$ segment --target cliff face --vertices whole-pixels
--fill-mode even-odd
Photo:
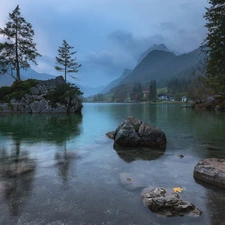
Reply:
[[[55,88],[59,87],[66,84],[66,83],[62,76],[61,76],[45,81],[38,81],[36,86],[32,87],[29,92],[29,93],[24,95],[20,100],[11,99],[9,103],[0,103],[0,113],[80,113],[82,108],[82,103],[80,99],[76,96],[70,97],[72,96],[63,96],[63,101],[58,102],[53,105],[50,100],[47,99],[46,96],[49,92],[55,90]]]

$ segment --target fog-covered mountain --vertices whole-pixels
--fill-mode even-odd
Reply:
[[[106,93],[118,85],[125,82],[121,82],[124,80],[126,81],[125,77],[130,77],[130,75],[137,71],[139,72],[139,69],[137,68],[142,68],[141,71],[140,72],[143,72],[145,69],[143,68],[144,66],[146,63],[146,71],[148,71],[148,60],[143,62],[142,62],[147,55],[153,51],[159,50],[158,51],[162,52],[162,54],[161,59],[160,56],[157,56],[157,53],[153,54],[153,58],[154,57],[159,57],[159,59],[158,61],[163,61],[165,57],[173,56],[177,56],[176,55],[173,51],[171,51],[163,44],[158,44],[160,45],[154,44],[148,49],[142,53],[141,53],[137,62],[137,66],[133,69],[135,70],[125,69],[124,71],[120,77],[115,80],[114,80],[107,85],[101,92],[102,93]],[[157,58],[156,58],[152,60],[154,62],[152,63],[153,65],[155,60],[156,63],[157,59]],[[140,63],[142,63],[141,67],[140,64]],[[164,55],[163,53],[164,51],[165,53]],[[128,80],[130,79],[128,78],[127,78]]]
[[[138,65],[148,54],[149,53],[154,50],[164,51],[168,52],[172,52],[174,51],[170,51],[164,44],[158,44],[160,45],[155,44],[153,45],[148,49],[144,52],[140,54],[139,58],[137,62]]]
[[[184,54],[177,56],[173,53],[164,51],[154,50],[147,54],[147,55],[134,69],[130,75],[129,75],[121,81],[122,84],[138,82],[143,83],[150,82],[150,80],[156,80],[158,86],[162,87],[166,86],[168,80],[174,77],[185,77],[187,78],[192,76],[195,69],[200,63],[203,57],[204,57],[199,48],[187,54]]]
[[[112,88],[116,86],[125,78],[133,71],[131,69],[127,69],[127,68],[125,69],[124,70],[121,76],[115,80],[114,80],[107,85],[102,91],[101,89],[101,93],[105,93],[109,92]]]
[[[202,67],[201,63],[205,55],[201,52],[200,48],[197,49],[191,52],[186,54],[176,55],[172,52],[166,51],[165,52],[166,46],[162,45],[161,46],[163,50],[153,50],[149,52],[133,70],[125,77],[117,83],[117,85],[112,88],[110,92],[118,91],[121,87],[130,89],[134,83],[138,82],[144,85],[148,84],[152,80],[156,80],[157,87],[165,87],[170,79],[176,78],[181,79],[185,78],[186,79],[193,79],[193,72],[198,68]]]
[[[33,70],[34,69],[29,69],[27,70],[21,70],[21,80],[33,79],[42,80],[54,79],[56,77],[54,76],[49,74],[43,73],[39,73]],[[73,83],[74,83],[80,88],[83,93],[84,91],[84,97],[85,97],[99,93],[104,88],[103,86],[97,87],[91,87],[77,84],[76,80],[75,80],[72,78],[68,78],[68,82]],[[0,87],[3,86],[8,86],[12,85],[15,80],[13,77],[7,74],[3,75],[0,75]]]
[[[44,73],[39,73],[31,69],[26,69],[28,70],[21,70],[21,80],[24,80],[32,78],[32,79],[45,80],[51,79],[55,78],[55,76]],[[12,83],[16,80],[13,77],[7,74],[3,75],[0,75],[0,87],[3,86],[8,86],[12,85]]]

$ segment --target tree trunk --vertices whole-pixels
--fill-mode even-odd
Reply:
[[[18,38],[17,23],[16,26],[16,32],[15,36],[16,34],[15,38],[16,50],[16,76],[17,80],[21,80],[20,75],[20,70],[19,61],[18,46]]]
[[[65,57],[65,65],[64,63],[65,67],[64,75],[65,77],[65,81],[66,83],[66,78],[67,66],[67,62]]]

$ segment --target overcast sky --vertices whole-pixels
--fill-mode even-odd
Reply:
[[[35,32],[35,41],[37,44],[37,48],[42,57],[37,60],[39,65],[33,68],[37,71],[54,75],[60,75],[54,69],[58,46],[65,40],[77,50],[77,61],[82,64],[82,67],[77,75],[80,83],[92,86],[102,86],[119,77],[125,68],[134,68],[140,54],[146,50],[153,44],[164,44],[171,50],[182,53],[189,52],[199,47],[206,34],[204,15],[207,4],[207,0],[62,0],[1,0],[0,7],[0,27],[3,28],[8,19],[8,15],[19,4],[22,15],[27,21],[31,23]]]

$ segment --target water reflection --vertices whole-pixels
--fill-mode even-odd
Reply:
[[[141,148],[136,148],[138,147],[129,148],[119,147],[115,145],[113,147],[116,152],[117,152],[118,156],[126,162],[130,163],[136,160],[144,160],[148,161],[155,160],[161,157],[165,153],[165,149],[157,149]]]
[[[13,216],[17,216],[21,214],[22,210],[27,203],[33,191],[33,185],[38,167],[38,162],[43,160],[47,163],[51,159],[51,155],[40,158],[41,154],[44,156],[46,148],[41,148],[39,143],[51,143],[54,149],[59,152],[54,153],[56,164],[54,168],[58,168],[58,176],[63,180],[63,184],[66,184],[69,177],[70,165],[72,160],[77,157],[67,150],[66,147],[67,141],[80,134],[80,126],[82,119],[82,115],[6,115],[0,117],[0,181],[3,188],[6,186],[8,187],[2,191],[6,192],[1,194],[0,195],[5,197],[0,199],[0,209],[4,211],[8,210]],[[1,221],[5,221],[4,217],[2,217]]]
[[[205,194],[203,198],[204,202],[208,212],[209,218],[211,221],[211,225],[225,224],[220,222],[225,221],[224,206],[225,197],[224,194],[224,189],[214,186],[212,185],[214,184],[209,184],[205,182],[195,179],[195,182],[201,186],[204,187],[205,190]]]
[[[0,133],[4,136],[11,136],[14,140],[16,139],[21,141],[25,141],[31,143],[39,142],[43,141],[48,142],[53,142],[58,145],[62,145],[65,141],[75,136],[80,134],[80,124],[82,120],[82,115],[65,115],[22,115],[0,116]]]
[[[0,176],[0,182],[8,182],[11,186],[10,191],[0,203],[0,224],[140,224],[144,225],[155,224],[167,225],[182,224],[191,225],[195,224],[208,225],[222,224],[225,220],[223,206],[225,202],[223,191],[208,188],[195,183],[193,177],[193,170],[200,158],[211,156],[221,156],[224,149],[225,115],[193,111],[176,105],[108,104],[86,104],[83,109],[83,116],[71,115],[14,115],[0,116],[0,168],[5,168],[9,165],[19,169],[20,165],[34,164],[33,170],[27,173],[13,176]],[[204,212],[200,218],[183,217],[179,218],[162,218],[150,212],[144,207],[140,198],[140,192],[130,192],[120,185],[119,175],[124,172],[140,175],[145,181],[146,186],[171,188],[177,186],[181,187],[185,190],[179,194],[183,199],[192,202]],[[97,144],[93,144],[95,139],[114,129],[125,119],[130,115],[138,118],[162,129],[166,134],[168,142],[167,150],[158,150],[134,149],[130,152],[125,149],[112,149],[112,142],[101,144],[101,140]],[[182,153],[185,157],[181,159],[176,156]],[[77,155],[72,152],[74,149]]]
[[[55,154],[56,167],[58,168],[58,175],[62,180],[62,181],[65,186],[68,182],[69,178],[75,174],[75,171],[73,170],[71,175],[70,173],[71,169],[72,168],[70,167],[75,165],[74,162],[75,159],[79,158],[76,153],[77,152],[71,151],[67,151],[67,147],[65,142],[65,145],[63,151],[60,151]]]
[[[5,195],[5,202],[7,202],[8,207],[13,216],[17,216],[19,213],[22,206],[27,202],[32,191],[32,186],[34,178],[35,173],[36,163],[29,157],[29,153],[25,150],[21,150],[21,142],[19,139],[15,139],[14,144],[10,152],[4,148],[0,150],[0,160],[1,164],[0,169],[1,181],[6,187],[5,192],[9,194]]]

